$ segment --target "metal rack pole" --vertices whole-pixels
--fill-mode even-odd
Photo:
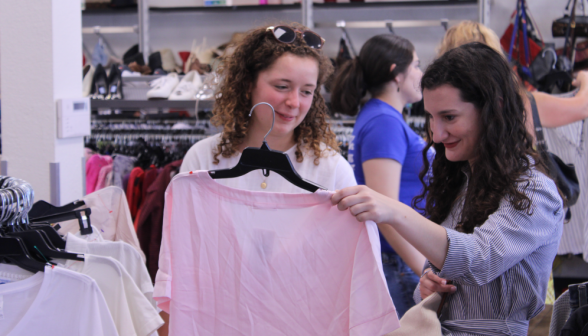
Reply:
[[[301,4],[302,10],[302,24],[310,29],[314,29],[313,10],[313,0],[302,0]]]
[[[479,22],[487,26],[489,25],[490,17],[490,5],[489,0],[478,0],[479,18]]]
[[[150,51],[149,38],[149,5],[148,0],[138,0],[138,10],[139,32],[139,48],[145,58],[145,62],[147,62]]]

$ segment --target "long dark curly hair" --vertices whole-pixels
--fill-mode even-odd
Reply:
[[[327,151],[339,152],[338,146],[335,135],[330,128],[326,120],[327,114],[327,108],[319,89],[334,69],[331,62],[320,50],[310,48],[303,40],[301,34],[297,34],[296,42],[285,44],[277,41],[270,31],[265,26],[249,31],[231,56],[227,57],[219,68],[219,73],[222,77],[219,94],[217,94],[211,121],[214,125],[223,127],[221,139],[214,157],[214,163],[219,164],[218,155],[228,158],[235,154],[238,146],[242,144],[245,139],[250,123],[249,112],[252,107],[250,89],[254,87],[259,73],[269,68],[278,58],[287,53],[302,57],[309,57],[314,59],[318,62],[319,72],[317,87],[314,93],[312,104],[306,117],[294,131],[294,139],[296,143],[296,158],[299,163],[303,161],[302,148],[306,147],[314,152],[314,163],[318,165],[320,157]],[[304,32],[306,27],[296,23],[284,24]],[[327,145],[326,150],[321,150],[321,141]]]
[[[528,178],[529,170],[533,165],[543,172],[547,171],[538,153],[534,150],[532,137],[525,128],[525,117],[523,101],[519,93],[519,86],[512,71],[504,58],[491,48],[481,43],[470,43],[449,51],[432,63],[427,69],[421,81],[422,90],[433,90],[443,85],[448,85],[459,89],[462,101],[472,103],[480,114],[481,132],[476,150],[477,156],[470,168],[468,161],[452,162],[446,158],[444,144],[433,142],[428,116],[426,125],[429,132],[428,143],[423,153],[424,167],[419,176],[424,186],[423,192],[412,201],[414,207],[425,198],[425,213],[433,222],[442,223],[449,215],[453,205],[458,199],[466,181],[466,175],[461,171],[465,168],[471,173],[464,197],[464,205],[456,230],[467,233],[472,233],[475,227],[482,225],[492,213],[497,210],[501,201],[506,197],[517,210],[531,212],[532,200],[524,191],[528,188],[531,182]],[[429,162],[426,154],[429,147],[434,147],[436,154],[432,162]],[[427,173],[432,167],[432,177]],[[522,190],[517,188],[522,183]]]

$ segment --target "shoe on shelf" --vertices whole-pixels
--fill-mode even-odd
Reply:
[[[177,65],[175,57],[171,49],[163,49],[159,51],[161,59],[163,71],[164,70],[168,72],[178,72],[178,73],[182,71],[182,69]]]
[[[95,70],[95,69],[92,65],[88,64],[84,67],[83,72],[84,75],[83,80],[83,91],[82,93],[83,97],[87,97],[91,95],[93,90],[93,84],[92,86]]]
[[[124,64],[128,65],[133,62],[135,62],[140,65],[145,65],[145,61],[144,60],[143,55],[140,51],[139,53],[139,48],[138,44],[136,44],[133,46],[125,52],[123,56],[123,60]]]
[[[130,70],[134,72],[138,72],[144,75],[148,75],[152,73],[152,72],[151,68],[147,65],[140,65],[136,62],[133,62],[128,65],[128,66]]]
[[[108,78],[108,86],[109,90],[106,99],[111,100],[119,99],[123,99],[122,76],[121,72],[118,65],[114,64],[111,67],[110,72]]]
[[[126,65],[122,64],[118,66],[118,68],[121,73],[121,77],[137,77],[141,76],[141,73],[139,72],[134,72],[130,69],[128,65]]]
[[[153,70],[163,68],[162,65],[162,60],[161,55],[159,51],[156,51],[149,56],[148,61],[148,65],[151,70]]]
[[[162,75],[164,76],[168,74],[168,72],[162,69],[156,69],[153,71],[153,75]]]
[[[202,81],[197,71],[189,71],[183,78],[173,91],[169,97],[169,100],[194,100],[196,95],[202,84]]]
[[[92,84],[93,92],[92,99],[105,99],[108,93],[108,85],[106,72],[101,64],[98,64],[95,69]]]
[[[153,87],[147,93],[147,99],[167,99],[179,82],[177,73],[171,73],[166,76],[161,77],[151,82],[150,85]]]

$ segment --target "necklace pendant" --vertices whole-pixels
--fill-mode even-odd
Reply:
[[[267,187],[267,183],[266,182],[262,182],[261,184],[261,188],[264,189],[268,188]]]

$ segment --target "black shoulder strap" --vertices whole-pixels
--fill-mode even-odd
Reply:
[[[538,111],[535,99],[531,93],[527,93],[531,106],[532,110],[532,114],[535,131],[536,141],[537,148],[542,150],[547,151],[547,145],[544,139],[543,131],[541,123],[539,118]]]

